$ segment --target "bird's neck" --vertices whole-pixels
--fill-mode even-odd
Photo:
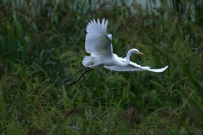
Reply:
[[[130,62],[130,57],[132,53],[131,51],[127,51],[129,52],[127,53],[125,62],[122,63],[121,66],[127,66]]]
[[[129,50],[126,56],[126,60],[125,63],[127,66],[130,62],[130,57],[132,54],[131,50],[130,52]]]

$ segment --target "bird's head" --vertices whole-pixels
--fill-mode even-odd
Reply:
[[[145,54],[134,48],[129,51],[131,53],[140,54],[138,55],[143,55],[144,57]]]

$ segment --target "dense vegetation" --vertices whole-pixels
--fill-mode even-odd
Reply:
[[[63,0],[15,0],[13,1],[5,0],[0,1],[0,134],[5,135],[9,135],[13,134],[20,135],[26,134],[33,135],[56,134],[60,135],[65,134],[107,134],[111,135],[150,134],[203,134],[203,128],[203,38],[203,6],[200,0],[186,0],[188,1],[173,0],[169,2],[161,1],[161,7],[156,8],[152,7],[155,1],[147,1],[147,6],[144,10],[135,0],[130,6],[126,6],[124,0],[117,4],[110,1],[103,2],[95,0],[91,1]],[[147,55],[144,58],[136,55],[131,57],[131,60],[144,66],[148,65],[154,68],[160,68],[169,65],[169,68],[163,73],[139,72],[115,72],[107,70],[103,68],[93,71],[86,75],[76,84],[70,87],[60,85],[61,80],[70,76],[83,67],[81,63],[83,56],[87,55],[84,49],[84,45],[86,32],[86,25],[92,18],[105,18],[109,20],[108,28],[108,32],[113,34],[114,53],[124,57],[129,49],[136,48]]]

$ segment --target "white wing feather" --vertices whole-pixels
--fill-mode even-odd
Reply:
[[[87,26],[86,32],[87,31],[85,46],[85,49],[87,53],[91,53],[91,55],[97,55],[101,53],[112,53],[113,49],[112,51],[111,39],[109,39],[107,32],[107,28],[108,20],[103,19],[101,23],[100,22],[98,18],[97,22],[94,20],[90,21],[90,22]]]
[[[103,66],[107,69],[117,71],[124,71],[122,72],[127,71],[141,71],[145,70],[137,67],[136,67],[128,65],[129,66]]]
[[[149,67],[141,67],[143,66],[138,67],[131,65],[127,65],[129,66],[103,66],[106,68],[110,70],[119,71],[145,71],[158,72],[156,73],[161,72],[162,72],[166,70],[168,67],[169,66],[163,67],[165,68],[156,69],[152,69]]]
[[[165,71],[168,67],[169,66],[165,66],[164,68],[155,69],[151,69],[151,67],[147,66],[141,66],[133,62],[130,62],[129,65],[125,66],[103,66],[106,68],[110,70],[119,71],[146,71],[157,72],[161,72]],[[119,58],[123,61],[124,61],[127,59]]]

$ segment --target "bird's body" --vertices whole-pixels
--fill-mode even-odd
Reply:
[[[97,67],[102,66],[108,69],[118,71],[141,71],[146,70],[154,72],[161,72],[165,71],[168,67],[168,66],[158,69],[151,69],[150,67],[146,66],[144,67],[130,61],[130,57],[133,53],[138,54],[144,55],[144,54],[133,48],[134,49],[129,50],[125,58],[118,57],[117,55],[113,53],[112,40],[112,35],[107,33],[107,28],[108,20],[103,19],[101,23],[100,22],[98,18],[98,21],[92,20],[87,26],[87,33],[86,37],[85,48],[86,52],[91,54],[91,56],[85,56],[82,62],[82,64],[86,67],[94,68]]]
[[[75,74],[68,79],[63,80],[61,83],[62,85],[66,83],[71,81],[77,74],[84,71],[84,73],[77,80],[70,83],[69,86],[74,84],[78,82],[83,75],[97,67],[102,67],[102,66],[107,69],[117,71],[143,71],[145,70],[153,72],[161,72],[165,71],[168,67],[168,66],[163,67],[165,68],[155,69],[151,69],[150,67],[146,66],[144,67],[137,64],[131,61],[130,62],[130,57],[133,53],[138,54],[145,55],[134,48],[128,51],[128,52],[125,58],[119,57],[115,54],[113,53],[112,40],[112,35],[107,33],[107,28],[108,20],[103,19],[101,23],[100,22],[98,18],[98,21],[92,20],[87,26],[87,32],[85,44],[85,49],[87,53],[90,53],[90,56],[85,56],[82,62],[82,63],[85,67],[89,67],[91,69],[85,70],[84,68],[80,70]]]
[[[104,66],[111,66],[115,65],[120,66],[124,66],[128,64],[129,63],[127,63],[124,61],[119,60],[120,58],[115,54],[108,54],[106,55],[89,56],[86,56],[83,60],[83,64],[85,67],[89,67]]]

